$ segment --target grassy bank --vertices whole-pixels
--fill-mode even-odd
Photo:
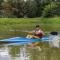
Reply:
[[[16,32],[17,29],[17,31],[20,30],[31,30],[35,29],[35,25],[39,24],[41,26],[41,30],[42,29],[45,31],[60,31],[60,17],[56,18],[0,18],[0,34],[3,34],[13,30]],[[10,34],[9,32],[8,34]],[[14,34],[13,32],[12,34]]]

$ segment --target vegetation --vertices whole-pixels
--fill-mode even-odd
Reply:
[[[19,18],[26,17],[24,18],[28,17],[30,18],[37,17],[42,17],[40,16],[45,17],[49,17],[60,16],[60,7],[59,0],[25,0],[27,1],[23,0],[0,0],[0,17],[4,18],[2,17],[11,18],[16,18],[14,17]]]
[[[0,18],[0,35],[5,35],[3,34],[7,35],[6,34],[8,35],[12,34],[13,35],[17,35],[21,34],[22,31],[24,34],[24,31],[34,30],[35,29],[35,25],[39,24],[41,26],[41,30],[42,28],[45,32],[56,31],[60,31],[60,19],[59,21],[60,17],[57,18],[57,17],[53,18]],[[24,35],[23,33],[22,37]]]

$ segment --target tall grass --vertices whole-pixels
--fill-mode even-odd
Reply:
[[[43,29],[45,31],[60,31],[60,17],[57,18],[57,17],[53,18],[0,18],[0,34],[3,34],[13,30],[15,31],[18,30],[34,30],[35,29],[35,25],[39,24],[42,30]]]

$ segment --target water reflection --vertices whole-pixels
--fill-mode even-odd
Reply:
[[[38,48],[34,47],[33,48],[31,47],[31,48],[28,46],[27,45],[18,45],[16,46],[16,45],[4,45],[4,46],[1,45],[0,47],[0,60],[5,60],[6,59],[6,60],[60,60],[60,49],[56,49],[56,48],[55,49],[54,48],[49,48],[47,47],[48,44],[47,43],[46,44],[44,43],[44,46],[42,46],[42,51],[39,51]],[[46,45],[46,46],[45,46]]]
[[[30,60],[29,56],[30,57],[28,54],[27,52],[26,54],[27,51],[25,47],[21,47],[23,48],[20,48],[20,58],[18,59],[23,60]]]
[[[36,48],[32,49],[34,48],[30,48],[26,45],[13,46],[15,45],[11,46],[0,46],[0,57],[1,59],[0,60],[6,60],[4,59],[9,60],[37,60],[39,56],[40,53],[39,52]]]
[[[0,50],[0,60],[6,60],[4,59],[8,60],[12,60],[10,54],[9,53],[9,49],[6,47],[1,47]]]
[[[10,47],[9,52],[12,58],[13,57],[17,57],[15,56],[19,57],[20,49],[20,47],[18,46],[10,46],[9,49]]]
[[[4,59],[9,60],[30,60],[30,58],[29,54],[28,54],[25,46],[20,46],[22,47],[18,46],[3,46],[5,47],[1,47],[0,50],[0,57],[1,59],[0,60],[6,60]]]

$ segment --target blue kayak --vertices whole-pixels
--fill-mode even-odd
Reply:
[[[15,42],[13,43],[18,42],[35,42],[48,41],[49,40],[48,37],[38,38],[27,38],[17,37],[13,37],[15,38],[11,38],[0,40],[0,42],[7,42],[12,43]]]

